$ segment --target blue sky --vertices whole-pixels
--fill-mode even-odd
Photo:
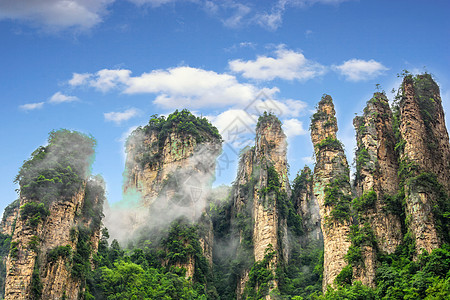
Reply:
[[[167,114],[176,109],[187,108],[199,115],[207,116],[224,135],[226,142],[215,184],[230,183],[234,178],[238,151],[252,135],[258,111],[268,107],[278,114],[288,135],[290,172],[292,178],[306,164],[313,166],[311,159],[312,149],[308,129],[310,116],[316,104],[325,92],[334,98],[337,113],[340,139],[344,142],[349,161],[353,161],[354,135],[352,122],[355,112],[359,114],[379,83],[392,99],[391,89],[399,87],[400,79],[396,76],[404,69],[414,72],[428,71],[434,75],[440,86],[445,110],[450,109],[450,2],[446,0],[358,0],[278,0],[270,1],[87,0],[46,0],[29,2],[25,0],[0,0],[0,129],[0,147],[0,209],[17,198],[13,181],[22,163],[37,147],[46,143],[48,134],[52,129],[66,128],[91,134],[98,140],[97,153],[93,171],[106,179],[109,202],[118,202],[121,198],[122,173],[124,168],[123,142],[128,133],[137,126],[146,124],[151,114]]]

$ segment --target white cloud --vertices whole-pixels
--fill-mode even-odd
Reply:
[[[216,116],[206,116],[210,121],[218,130],[225,142],[234,149],[239,151],[249,145],[254,144],[256,121],[257,123],[258,116],[250,113],[242,109],[229,109]]]
[[[240,83],[233,75],[189,67],[178,67],[165,70],[156,70],[136,76],[131,76],[131,70],[114,70],[104,69],[94,74],[83,74],[83,78],[87,79],[78,80],[76,73],[70,81],[79,82],[104,92],[114,89],[118,89],[127,94],[155,94],[154,103],[168,109],[187,107],[191,109],[228,107],[239,108],[246,108],[251,114],[259,114],[265,111],[271,111],[281,117],[297,117],[305,110],[307,105],[303,101],[289,99],[285,100],[275,100],[275,96],[280,90],[276,87],[261,89],[252,84]]]
[[[362,81],[371,79],[383,74],[384,70],[385,71],[389,69],[383,65],[379,62],[372,59],[368,61],[363,60],[359,59],[351,59],[346,61],[342,64],[334,67],[334,69],[346,77],[347,80],[352,81]]]
[[[122,84],[126,85],[130,78],[131,70],[120,69],[114,70],[104,69],[99,71],[95,74],[95,78],[89,81],[90,86],[94,87],[102,92],[106,92],[112,89],[117,87]]]
[[[306,134],[307,132],[303,127],[303,123],[297,119],[287,119],[282,121],[283,125],[283,129],[285,133],[288,138],[292,138],[292,137]]]
[[[77,86],[85,84],[90,78],[92,75],[93,74],[85,73],[81,74],[77,73],[73,73],[72,79],[67,82],[72,86]]]
[[[253,114],[260,115],[265,111],[273,113],[280,118],[291,117],[297,117],[306,109],[307,105],[304,101],[288,99],[286,100],[275,100],[271,97],[263,98],[258,98],[250,103],[250,105],[245,110]],[[278,92],[278,88],[276,91]]]
[[[281,44],[275,52],[276,57],[258,56],[256,60],[251,61],[233,60],[228,63],[231,70],[237,73],[241,73],[246,78],[261,80],[271,80],[278,78],[289,80],[307,80],[321,75],[325,73],[325,67],[315,62],[309,60],[301,53],[286,49]]]
[[[65,95],[60,92],[56,92],[49,100],[50,103],[58,104],[61,103],[77,101],[80,100],[75,96],[71,96]]]
[[[102,21],[102,17],[106,12],[107,6],[115,0],[41,0],[37,1],[21,0],[4,0],[0,2],[0,20],[7,19],[23,21],[52,30],[57,30],[69,28],[74,28],[84,30],[91,28]]]
[[[128,109],[123,112],[112,112],[104,113],[104,117],[106,121],[111,121],[117,123],[115,124],[120,124],[121,122],[126,121],[138,115],[140,111],[135,108],[131,108],[129,109]]]
[[[41,109],[43,107],[44,103],[45,102],[40,102],[36,103],[30,103],[18,106],[22,110],[28,111],[37,109]]]
[[[155,103],[167,108],[176,108],[182,106],[194,108],[213,106],[218,107],[228,106],[236,104],[247,103],[253,99],[257,93],[258,89],[252,85],[239,83],[235,77],[231,75],[218,73],[201,69],[188,67],[179,67],[166,70],[157,70],[150,73],[145,73],[138,77],[133,77],[128,81],[128,85],[124,92],[129,94],[142,93],[155,93],[160,94],[155,98]]]
[[[188,107],[192,108],[209,107],[221,107],[237,105],[245,106],[253,100],[257,95],[260,89],[251,84],[239,83],[235,76],[227,74],[190,67],[178,67],[165,70],[155,70],[149,73],[143,73],[142,75],[133,77],[130,70],[115,70],[103,69],[94,74],[83,74],[90,80],[83,80],[84,84],[94,87],[99,90],[104,92],[118,88],[127,94],[158,94],[153,102],[165,108],[173,108]],[[268,95],[272,95],[279,89],[273,88],[264,90]]]

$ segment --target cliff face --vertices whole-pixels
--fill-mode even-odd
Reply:
[[[319,205],[324,245],[324,261],[323,288],[325,291],[328,285],[332,285],[335,279],[341,271],[347,264],[344,257],[350,246],[349,236],[350,230],[350,225],[352,220],[350,212],[351,191],[349,179],[349,169],[342,145],[336,138],[337,126],[334,107],[330,96],[325,95],[318,105],[317,112],[313,115],[311,125],[311,136],[314,147],[316,162],[313,181],[313,190]]]
[[[398,169],[398,158],[395,151],[395,139],[392,124],[392,116],[387,97],[382,93],[376,93],[372,99],[368,101],[362,117],[355,117],[353,122],[356,130],[357,149],[356,154],[356,168],[355,185],[357,197],[352,203],[356,211],[359,224],[359,231],[363,231],[365,226],[370,229],[370,234],[374,235],[377,245],[372,241],[368,240],[362,245],[358,245],[362,252],[362,263],[354,265],[354,274],[353,279],[361,281],[365,285],[374,286],[376,260],[376,248],[388,254],[393,253],[402,240],[401,220],[399,216],[390,211],[385,202],[386,197],[395,197],[399,190]]]
[[[0,232],[3,234],[11,236],[14,230],[17,217],[18,217],[19,213],[20,200],[18,199],[17,199],[6,207],[3,214],[2,220],[0,224]]]
[[[321,225],[318,202],[313,192],[313,175],[311,170],[307,165],[304,168],[294,181],[292,194],[297,214],[302,217],[303,228],[305,236],[302,240],[302,245],[305,246],[312,242],[323,242],[323,237],[321,229]]]
[[[123,202],[133,211],[124,227],[134,229],[136,232],[125,232],[125,237],[118,237],[123,241],[135,234],[147,233],[157,229],[171,226],[171,222],[183,218],[192,223],[198,223],[203,229],[198,241],[207,260],[212,264],[212,250],[213,238],[212,222],[206,214],[207,200],[214,177],[216,159],[221,152],[221,138],[216,129],[204,118],[196,117],[186,110],[173,112],[167,118],[154,116],[146,126],[136,129],[128,139],[126,147],[127,154],[124,187],[124,199],[132,198],[134,202],[130,203]],[[186,268],[186,277],[194,278],[195,266],[195,259],[192,255],[182,262],[176,262],[174,266]],[[104,223],[114,225],[115,220],[108,215]],[[115,230],[110,233],[115,237]]]
[[[61,131],[52,133],[47,147],[41,148],[24,165],[19,173],[20,195],[20,208],[12,237],[10,251],[6,264],[7,274],[6,278],[5,299],[76,299],[83,293],[85,282],[85,275],[91,267],[91,259],[97,248],[100,230],[104,197],[104,183],[100,177],[78,180],[88,177],[88,166],[93,149],[91,139],[76,132]],[[84,143],[86,152],[76,149],[66,149],[67,142]]]
[[[425,250],[429,252],[442,244],[442,240],[448,231],[448,222],[441,215],[442,207],[446,200],[442,199],[449,193],[450,183],[450,162],[449,139],[445,124],[445,120],[440,95],[439,88],[428,73],[415,76],[407,75],[404,79],[401,90],[402,92],[399,104],[399,113],[400,121],[399,130],[402,136],[398,146],[402,149],[401,158],[401,174],[404,184],[407,216],[410,220],[408,226],[415,240],[416,248],[419,252]]]
[[[269,292],[278,286],[274,275],[275,269],[279,261],[288,259],[287,232],[286,219],[279,213],[280,195],[290,197],[291,193],[287,173],[287,163],[286,154],[287,148],[286,137],[281,128],[281,123],[275,116],[265,113],[258,121],[256,132],[255,147],[248,149],[241,157],[237,176],[233,189],[232,197],[234,220],[238,227],[240,246],[248,250],[255,262],[263,262],[265,268],[269,269],[273,277],[263,284],[268,285],[268,291],[260,296],[270,299]],[[253,283],[252,278],[252,274],[249,269],[244,269],[238,282],[237,295],[239,300],[244,292],[249,293],[254,290],[258,290],[258,284]]]

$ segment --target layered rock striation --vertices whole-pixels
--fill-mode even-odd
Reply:
[[[342,144],[337,140],[336,133],[338,129],[332,98],[328,95],[324,95],[318,104],[317,111],[312,117],[310,129],[312,142],[313,142],[316,161],[313,180],[313,191],[319,205],[324,245],[324,259],[323,290],[326,290],[327,286],[332,285],[339,274],[347,264],[344,258],[350,246],[349,236],[352,219],[350,208],[351,196],[351,190],[349,178],[349,168],[344,152]]]
[[[86,274],[92,266],[91,261],[97,250],[99,240],[104,196],[104,183],[100,177],[89,178],[89,167],[93,153],[94,140],[79,133],[63,130],[51,133],[48,146],[40,148],[34,152],[31,159],[25,162],[18,176],[20,188],[20,208],[12,235],[10,250],[6,265],[5,299],[78,299],[84,292]]]
[[[240,160],[237,177],[232,192],[233,214],[232,222],[236,224],[240,242],[241,251],[247,252],[256,263],[262,262],[264,268],[270,270],[272,276],[267,276],[268,280],[262,284],[268,289],[264,292],[260,292],[261,282],[255,282],[254,274],[255,265],[250,269],[244,268],[238,281],[237,294],[238,299],[253,292],[265,298],[270,300],[270,291],[278,287],[278,283],[275,279],[275,270],[279,262],[288,258],[287,231],[286,217],[280,213],[280,206],[291,194],[287,171],[288,169],[286,154],[287,150],[286,136],[283,132],[280,121],[274,115],[265,113],[259,118],[256,130],[255,146],[246,150],[242,155]]]
[[[439,88],[430,75],[426,73],[418,76],[406,75],[399,92],[398,110],[400,138],[397,147],[400,152],[400,176],[404,187],[408,227],[415,240],[415,246],[419,253],[425,250],[429,252],[441,245],[444,240],[448,240],[448,231],[449,227],[447,218],[443,217],[450,186],[450,155],[449,138],[445,124],[445,120]]]

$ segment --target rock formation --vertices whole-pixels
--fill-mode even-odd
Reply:
[[[104,183],[100,177],[89,179],[89,165],[95,141],[79,133],[62,130],[51,133],[48,146],[39,148],[20,170],[18,177],[20,188],[20,209],[12,236],[10,252],[6,264],[7,275],[6,280],[5,299],[77,299],[84,292],[86,272],[92,267],[91,260],[97,249],[99,239],[104,197]]]
[[[134,229],[137,236],[143,232],[147,234],[156,228],[170,227],[172,221],[184,218],[191,222],[200,224],[203,228],[199,241],[203,250],[203,254],[212,264],[212,252],[213,234],[211,221],[205,213],[207,205],[207,200],[215,174],[215,165],[217,156],[221,153],[221,138],[216,128],[211,125],[205,118],[196,117],[186,110],[173,112],[167,118],[154,116],[150,120],[148,125],[139,128],[132,132],[125,147],[127,152],[124,188],[124,195],[125,201],[118,205],[126,209],[132,209],[133,214],[128,216],[127,223],[123,227]],[[186,268],[186,277],[193,278],[195,261],[193,257],[189,257],[186,263],[177,263],[176,266]],[[125,232],[121,231],[125,236],[118,236],[114,230],[110,232],[122,241],[133,236],[133,232]],[[110,214],[105,221],[106,226],[112,221],[114,214]],[[131,198],[133,202],[126,202]]]
[[[294,202],[294,206],[298,215],[301,216],[305,238],[302,241],[302,245],[306,247],[309,243],[317,241],[322,244],[323,240],[318,203],[313,192],[313,175],[311,169],[306,165],[301,172],[294,180],[292,194]]]
[[[354,245],[361,248],[362,260],[354,266],[354,280],[359,280],[364,284],[374,287],[376,259],[376,249],[391,254],[402,241],[401,221],[398,215],[391,211],[389,206],[385,204],[385,199],[395,197],[399,191],[398,168],[398,159],[395,149],[395,138],[392,125],[392,113],[386,96],[382,93],[375,93],[372,99],[368,101],[362,117],[355,117],[353,122],[355,127],[357,144],[355,163],[356,161],[356,168],[355,185],[357,198],[352,202],[356,212],[359,224],[359,231],[364,231],[364,225],[369,229],[368,235],[374,234],[377,244],[367,236],[363,244]]]
[[[286,217],[281,215],[279,211],[281,197],[290,197],[291,192],[287,174],[287,163],[286,154],[287,148],[286,137],[282,130],[280,121],[273,115],[265,113],[259,118],[256,130],[255,146],[246,150],[241,157],[237,176],[233,189],[232,199],[235,221],[238,227],[241,247],[248,248],[255,262],[264,262],[266,268],[271,271],[273,275],[265,284],[268,290],[260,295],[270,300],[269,292],[278,286],[274,275],[275,269],[279,261],[288,257]],[[238,282],[237,295],[239,300],[244,292],[260,288],[259,283],[253,285],[249,283],[252,279],[248,269],[244,269]]]
[[[406,74],[401,87],[401,93],[398,105],[400,122],[399,129],[401,136],[398,146],[401,152],[400,160],[400,168],[401,178],[404,183],[407,215],[409,219],[408,226],[415,240],[416,248],[419,253],[424,250],[431,252],[431,250],[440,246],[445,234],[448,238],[448,227],[446,219],[441,215],[446,196],[450,190],[450,155],[449,138],[445,124],[445,120],[439,88],[429,74],[413,76]]]
[[[19,212],[20,201],[21,200],[17,199],[7,206],[4,211],[1,223],[0,224],[0,232],[3,234],[11,236],[14,230]]]
[[[347,264],[344,258],[350,246],[349,236],[352,219],[350,209],[351,195],[351,191],[349,179],[349,169],[342,145],[336,138],[337,126],[334,107],[332,99],[329,95],[324,95],[318,104],[317,108],[317,112],[313,115],[310,128],[312,141],[313,142],[316,161],[314,172],[313,185],[313,190],[319,204],[324,245],[324,259],[323,290],[326,290],[328,285],[332,285],[337,276]]]

